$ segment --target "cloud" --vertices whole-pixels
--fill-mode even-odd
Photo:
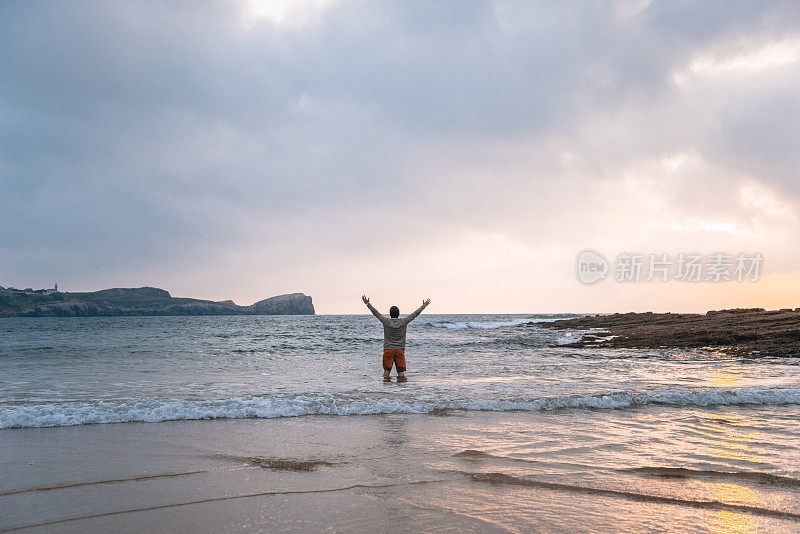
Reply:
[[[549,270],[584,246],[665,246],[683,242],[709,247],[722,233],[734,238],[730,245],[773,247],[784,270],[798,258],[772,244],[797,229],[798,137],[794,134],[800,113],[798,50],[800,11],[793,3],[538,3],[502,1],[457,3],[326,1],[299,3],[244,2],[144,3],[4,4],[0,12],[0,187],[3,205],[0,215],[0,277],[9,285],[45,285],[58,278],[64,287],[157,284],[188,294],[245,301],[288,290],[312,290],[327,311],[351,311],[345,295],[363,290],[345,274],[355,272],[380,292],[393,284],[357,267],[368,263],[377,272],[414,263],[415,255],[446,251],[414,278],[419,286],[450,287],[455,310],[458,285],[502,300],[502,288],[522,283],[519,265],[530,251],[546,251]],[[489,249],[507,261],[494,261],[481,271],[448,268],[446,259],[476,261]],[[485,281],[506,272],[506,285]]]

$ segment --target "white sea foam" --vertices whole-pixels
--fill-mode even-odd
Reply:
[[[572,315],[566,316],[542,316],[520,319],[515,319],[507,321],[441,321],[429,323],[433,327],[455,330],[476,329],[494,329],[525,324],[547,323],[570,318],[577,317]]]
[[[517,320],[498,322],[485,322],[477,321],[455,322],[438,322],[428,323],[432,326],[440,328],[444,328],[454,330],[477,329],[494,329],[503,327],[516,326],[529,323],[532,319],[519,319]]]
[[[0,428],[50,427],[102,423],[147,422],[227,418],[276,418],[309,415],[359,415],[401,413],[428,413],[443,410],[518,411],[538,411],[569,408],[616,409],[653,404],[672,406],[757,405],[800,404],[800,388],[782,387],[747,387],[743,388],[704,388],[700,389],[668,388],[631,392],[612,392],[590,395],[514,398],[498,398],[414,397],[389,396],[383,397],[333,394],[279,395],[234,398],[221,400],[140,400],[102,401],[91,403],[70,402],[32,405],[0,406]]]
[[[577,342],[581,340],[584,334],[580,333],[574,332],[569,332],[557,338],[556,343],[559,345],[564,345]]]

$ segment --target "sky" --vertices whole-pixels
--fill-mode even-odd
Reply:
[[[300,291],[312,296],[318,313],[363,313],[362,293],[381,309],[395,303],[405,313],[430,296],[432,313],[526,313],[648,311],[698,312],[731,307],[800,307],[800,6],[797,2],[681,1],[580,2],[478,1],[441,2],[316,0],[176,2],[3,2],[0,6],[0,285],[80,291],[116,287],[158,286],[178,295],[250,304],[272,295]],[[650,256],[762,254],[757,281],[617,281],[618,256],[641,255],[646,268]],[[608,260],[609,277],[590,285],[579,281],[575,258],[588,248]]]

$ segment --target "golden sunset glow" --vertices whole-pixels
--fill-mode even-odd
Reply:
[[[714,513],[712,522],[707,525],[709,531],[720,534],[753,534],[759,531],[757,521],[754,517],[735,512],[725,511],[721,510]]]
[[[0,532],[190,532],[198,534],[309,532],[472,532],[798,534],[800,526],[800,0],[714,1],[395,0],[0,1]]]

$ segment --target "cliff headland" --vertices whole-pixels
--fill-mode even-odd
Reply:
[[[20,290],[0,287],[0,317],[136,316],[223,315],[311,315],[315,313],[311,297],[301,293],[286,294],[265,299],[248,306],[238,306],[232,300],[218,301],[173,297],[165,290],[153,287],[107,289],[93,292],[59,292],[55,290]]]

